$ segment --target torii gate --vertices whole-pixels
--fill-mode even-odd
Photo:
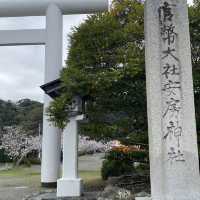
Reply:
[[[45,45],[45,84],[58,78],[59,78],[59,74],[62,68],[62,57],[63,25],[63,15],[70,14],[89,14],[108,10],[108,0],[73,0],[75,1],[67,0],[0,0],[0,17],[11,17],[34,16],[46,16],[46,29],[12,30],[4,30],[0,31],[0,46],[32,45]],[[60,159],[61,145],[60,130],[52,125],[45,114],[46,109],[52,100],[47,94],[44,97],[43,132],[42,156],[41,179],[42,185],[47,186],[55,185],[59,176],[60,168]]]

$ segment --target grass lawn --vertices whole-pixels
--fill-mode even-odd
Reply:
[[[20,168],[15,168],[7,170],[0,171],[0,188],[9,187],[27,186],[30,187],[39,188],[40,186],[40,175],[38,172],[31,168],[23,167],[18,167]]]
[[[100,171],[80,171],[79,174],[82,179],[83,179],[84,183],[84,190],[87,191],[94,191],[103,190],[105,185],[105,180],[104,182],[101,178],[101,174]]]
[[[38,176],[41,174],[37,172],[31,168],[25,167],[16,167],[18,168],[7,169],[9,170],[4,170],[0,171],[0,177],[19,177],[17,178],[21,177],[30,176],[28,177],[33,176]]]
[[[7,170],[0,171],[0,187],[17,186],[21,186],[25,185],[30,187],[40,188],[40,173],[38,169],[36,169],[33,167],[27,168],[29,167],[17,167],[19,168],[15,168]],[[101,180],[101,176],[100,171],[80,171],[79,174],[79,176],[83,179],[84,183],[85,190],[90,191],[97,190],[101,190],[104,186],[105,183]]]

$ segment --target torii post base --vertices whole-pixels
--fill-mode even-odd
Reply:
[[[82,194],[82,190],[83,192],[82,187],[83,189],[82,184],[83,186],[82,182],[82,179],[76,178],[78,179],[70,179],[62,178],[57,181],[57,197],[80,197]]]

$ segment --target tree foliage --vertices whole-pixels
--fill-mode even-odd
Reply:
[[[10,101],[4,102],[6,101],[0,100],[0,128],[2,128],[4,126],[9,126],[13,124],[16,124],[17,122],[16,117],[15,117],[17,112],[15,104]]]
[[[195,104],[196,116],[197,128],[198,136],[200,136],[200,1],[198,0],[196,1],[194,1],[194,6],[191,6],[189,9],[190,29],[191,44],[192,56],[193,73],[194,85]]]
[[[61,78],[63,83],[63,90],[62,95],[53,102],[49,109],[49,114],[51,118],[58,126],[63,127],[68,123],[68,109],[74,95],[86,96],[88,97],[86,113],[89,119],[89,123],[81,124],[81,133],[97,139],[119,139],[125,143],[130,143],[133,141],[137,143],[147,143],[147,122],[146,103],[144,59],[144,6],[140,1],[132,0],[115,0],[113,3],[113,9],[109,12],[89,16],[84,23],[79,26],[74,28],[70,37],[69,55],[66,63],[67,67],[61,74]],[[199,66],[200,58],[200,34],[200,11],[198,1],[197,3],[189,8],[191,42],[195,92],[197,121],[200,121],[200,80]],[[200,126],[198,122],[198,131],[200,130]]]
[[[3,127],[10,126],[21,126],[26,133],[33,135],[38,134],[38,125],[41,124],[42,126],[43,106],[41,103],[27,99],[22,99],[15,103],[10,101],[6,101],[0,100],[0,128],[2,129]]]
[[[20,125],[23,129],[25,131],[32,135],[37,135],[38,133],[38,128],[39,124],[42,125],[43,109],[43,104],[40,103],[40,102],[29,100],[31,99],[23,99],[19,101],[18,101],[16,105],[17,111],[16,120],[17,118],[17,125]]]
[[[87,107],[87,115],[89,119],[89,123],[81,124],[81,133],[96,139],[112,139],[114,138],[121,139],[142,133],[146,133],[147,128],[146,117],[145,79],[144,70],[144,59],[143,4],[137,1],[126,0],[124,1],[114,1],[113,8],[110,12],[89,16],[85,22],[78,27],[74,28],[70,37],[70,49],[68,59],[66,63],[68,67],[62,71],[61,77],[63,84],[63,91],[61,97],[56,99],[49,109],[50,116],[56,122],[58,126],[63,127],[66,125],[68,117],[68,106],[71,102],[73,96],[79,94],[81,97],[88,96]]]

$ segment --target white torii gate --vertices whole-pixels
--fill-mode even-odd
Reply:
[[[32,45],[45,45],[45,84],[58,78],[59,78],[59,74],[62,68],[62,62],[63,20],[62,15],[69,14],[89,14],[108,10],[108,0],[0,0],[0,17],[10,17],[33,16],[46,16],[46,29],[20,30],[4,30],[0,31],[0,46]],[[45,114],[45,110],[49,105],[52,100],[49,96],[45,95],[44,98],[43,130],[42,158],[41,177],[42,185],[50,186],[56,183],[59,176],[60,168],[60,159],[61,145],[60,130],[48,121],[48,118]]]

